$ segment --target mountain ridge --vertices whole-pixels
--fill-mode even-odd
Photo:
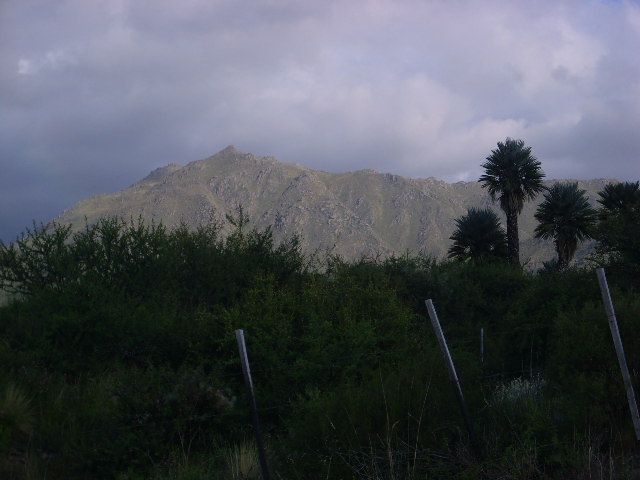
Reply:
[[[226,214],[233,214],[240,204],[254,225],[260,229],[271,225],[276,242],[296,234],[300,236],[303,251],[329,251],[350,259],[365,256],[399,254],[407,251],[422,252],[439,257],[445,256],[455,224],[454,220],[472,207],[489,207],[496,211],[505,223],[502,213],[478,182],[461,182],[449,183],[433,177],[413,178],[367,169],[338,173],[316,170],[300,165],[281,162],[272,156],[259,156],[241,152],[231,145],[212,156],[190,162],[183,166],[174,163],[155,169],[141,180],[118,192],[94,196],[81,201],[55,219],[61,223],[71,223],[76,228],[84,224],[85,217],[90,224],[102,216],[141,217],[146,220],[161,221],[170,228],[183,222],[192,227],[214,220],[224,225],[223,232],[230,228],[224,221]],[[534,202],[527,202],[520,218],[520,230],[523,260],[534,267],[553,257],[552,243],[533,239],[535,208],[542,198],[541,194]],[[595,179],[591,180],[548,180],[547,185],[559,181],[577,181],[595,206],[596,194],[605,184],[615,180]],[[589,243],[580,248],[577,258],[583,258],[593,246]]]

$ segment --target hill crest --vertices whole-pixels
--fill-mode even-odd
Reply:
[[[213,155],[184,165],[172,164],[153,170],[147,177],[118,192],[95,196],[82,201],[60,215],[56,221],[82,226],[86,217],[90,223],[102,216],[142,217],[146,220],[161,221],[170,228],[183,222],[192,227],[215,220],[225,225],[225,215],[234,213],[240,204],[257,228],[272,227],[276,242],[295,234],[300,235],[302,248],[308,252],[323,250],[351,258],[363,255],[386,255],[411,251],[443,257],[449,247],[455,219],[466,212],[469,207],[489,207],[502,214],[478,182],[448,183],[432,177],[412,178],[368,169],[339,173],[324,172],[299,165],[280,162],[274,157],[243,153],[231,145]],[[542,200],[541,195],[536,201],[527,203],[519,219],[523,260],[535,267],[553,256],[552,243],[533,239],[535,207]],[[611,180],[597,179],[593,180],[577,180],[595,205],[596,193]],[[584,256],[591,248],[587,244],[578,252],[578,258]]]

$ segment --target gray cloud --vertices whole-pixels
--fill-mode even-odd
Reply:
[[[115,0],[99,2],[14,0],[0,4],[0,239],[8,240],[34,219],[47,220],[85,196],[125,187],[155,167],[171,162],[182,163],[207,156],[231,143],[244,150],[331,171],[371,168],[414,176],[435,176],[451,180],[476,179],[481,162],[498,140],[508,136],[524,138],[533,148],[550,177],[615,177],[629,180],[640,177],[640,4],[633,2],[394,2],[357,0],[344,2]]]

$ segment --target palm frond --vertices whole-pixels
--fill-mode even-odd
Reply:
[[[471,208],[466,214],[456,220],[456,229],[450,238],[454,242],[447,253],[449,257],[464,261],[472,259],[479,260],[506,258],[507,250],[506,234],[500,224],[498,216],[492,210]]]
[[[504,211],[513,210],[519,214],[522,210],[524,202],[535,198],[544,188],[542,181],[545,175],[542,171],[540,162],[532,155],[530,146],[525,146],[524,140],[516,140],[508,138],[503,142],[498,142],[497,146],[486,159],[482,166],[486,172],[478,179],[494,201],[498,201]]]
[[[592,237],[596,218],[596,212],[589,203],[585,190],[579,189],[577,183],[555,183],[546,193],[543,202],[539,205],[535,215],[538,225],[535,230],[535,237],[554,240],[561,263],[570,261],[575,253],[578,243]]]
[[[630,208],[631,206],[640,204],[640,182],[625,182],[621,183],[612,183],[605,186],[602,191],[598,194],[600,198],[596,201],[602,205],[603,209],[611,213]]]

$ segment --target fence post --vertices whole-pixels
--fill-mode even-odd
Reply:
[[[238,345],[245,385],[249,399],[252,420],[258,453],[261,472],[263,480],[270,480],[270,476],[266,459],[266,455],[261,431],[254,391],[244,334],[243,329],[237,329],[235,333]]]
[[[609,291],[604,269],[597,268],[597,275],[609,325],[625,386],[628,402],[637,440],[640,441],[640,419],[633,386],[629,372],[615,314],[614,308]]]
[[[456,371],[434,306],[432,300],[428,298],[425,302],[431,322],[439,344],[445,363],[447,367],[450,380],[453,386],[468,433],[471,445],[476,455],[481,456],[481,450],[474,431],[473,425]]]

